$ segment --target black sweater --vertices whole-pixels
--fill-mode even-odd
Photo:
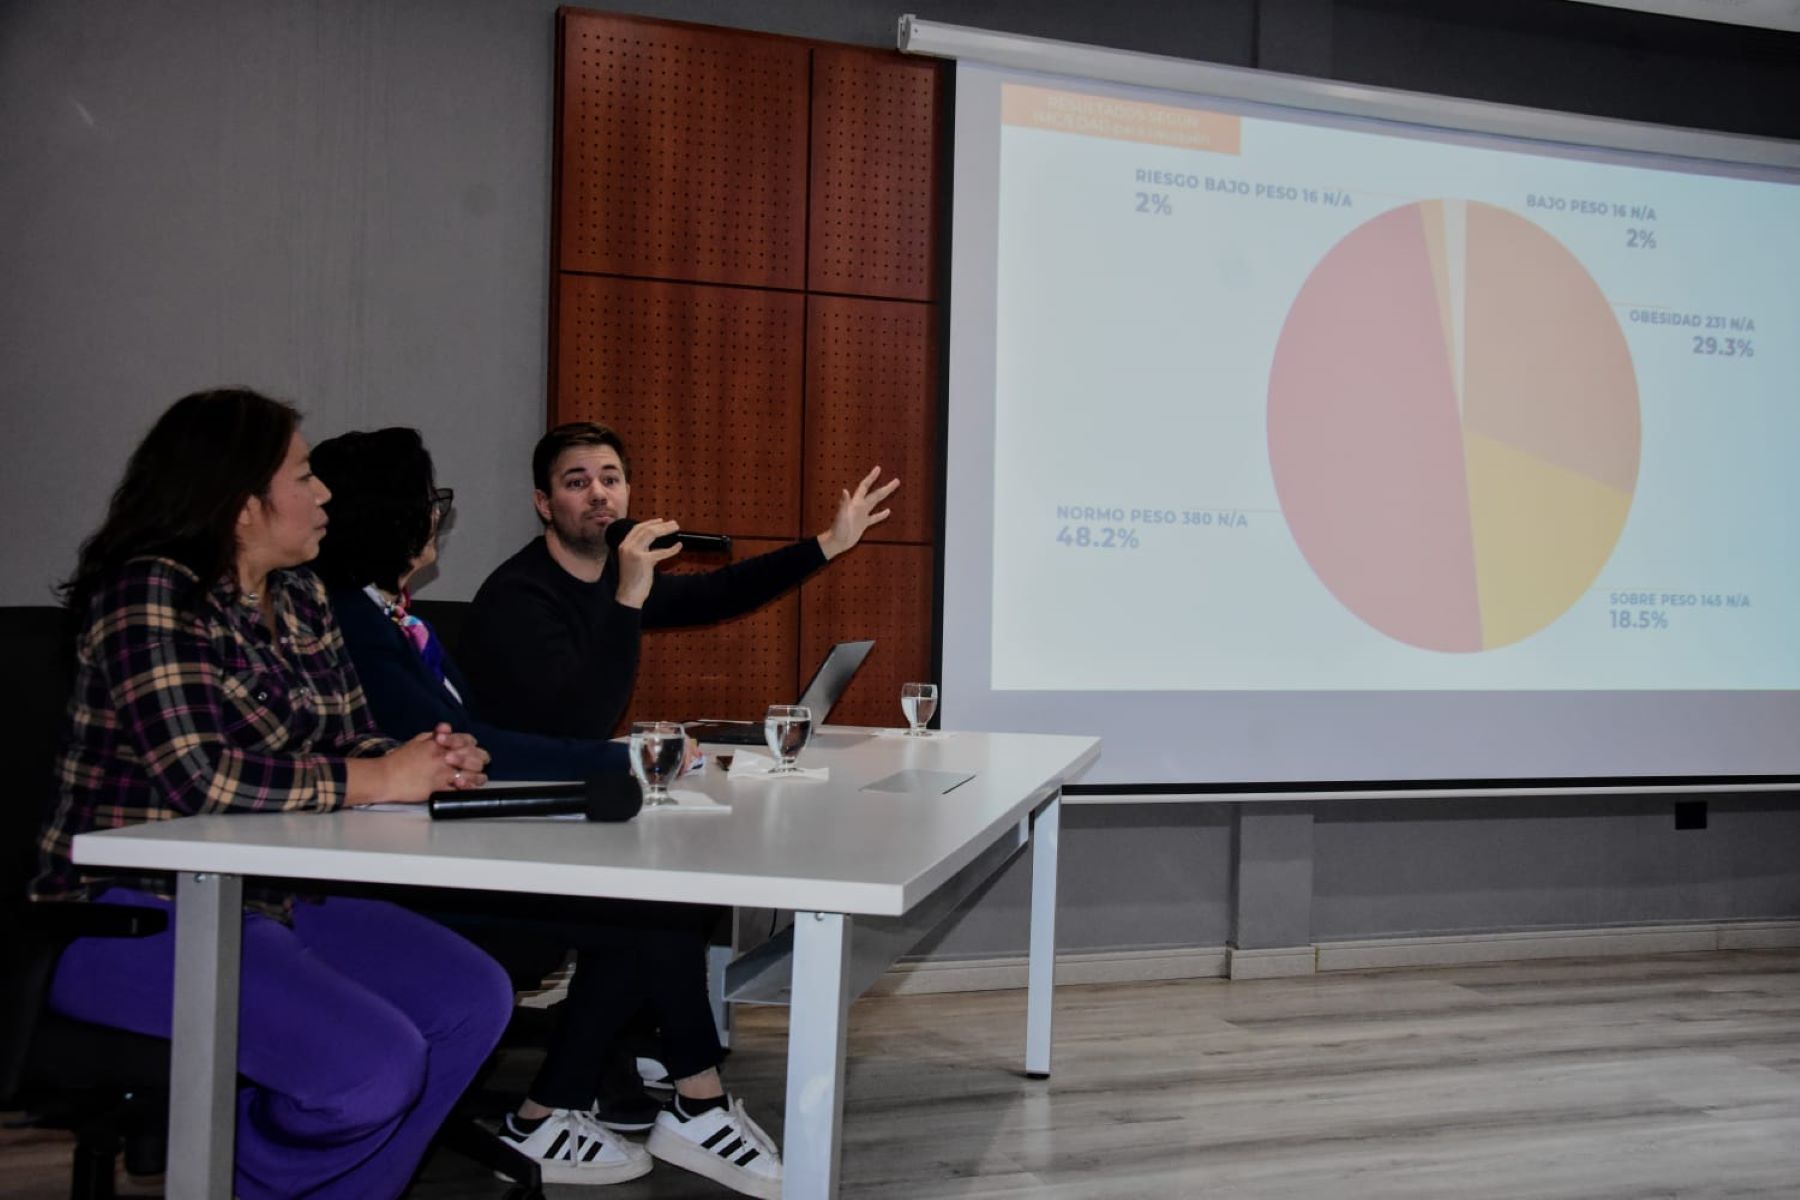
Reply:
[[[571,575],[555,562],[540,536],[494,570],[475,595],[466,632],[463,667],[482,712],[509,728],[562,737],[608,738],[626,709],[635,679],[642,629],[708,624],[745,613],[790,590],[827,560],[813,538],[704,574],[659,573],[641,611],[618,603],[618,555],[610,555],[600,579],[590,584]]]

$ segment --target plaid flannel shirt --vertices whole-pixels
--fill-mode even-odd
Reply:
[[[277,635],[262,624],[259,609],[225,581],[184,611],[180,599],[194,587],[194,574],[170,559],[144,557],[128,563],[93,596],[77,646],[77,677],[57,767],[58,804],[42,830],[32,895],[37,899],[86,898],[94,888],[117,883],[166,897],[172,893],[168,877],[79,873],[70,860],[70,841],[80,833],[202,813],[331,810],[344,804],[347,758],[380,755],[396,745],[376,730],[320,581],[308,571],[276,571],[268,577]],[[256,894],[253,906],[280,916],[292,901],[287,896]]]

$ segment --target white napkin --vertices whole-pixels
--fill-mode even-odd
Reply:
[[[926,730],[921,737],[909,739],[914,741],[944,740],[954,737],[956,731],[942,730]],[[892,729],[884,728],[871,731],[871,736],[879,738],[898,738],[909,737],[908,730],[897,728]]]
[[[670,796],[674,804],[646,806],[639,811],[641,816],[654,817],[666,814],[728,813],[732,810],[730,804],[703,793],[691,790],[671,789]]]
[[[829,778],[829,767],[800,768],[796,771],[777,775],[770,775],[778,763],[770,757],[740,750],[734,757],[728,774],[735,777],[760,778],[782,780],[825,780]]]

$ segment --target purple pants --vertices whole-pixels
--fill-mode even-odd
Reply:
[[[401,1195],[436,1131],[497,1042],[515,1002],[508,977],[491,959],[445,927],[385,901],[333,898],[295,906],[293,926],[250,912],[243,922],[238,1070],[251,1085],[239,1090],[235,1167],[236,1193],[246,1200],[303,1196],[371,1200]],[[169,1038],[173,992],[173,919],[169,931],[147,938],[80,938],[64,952],[52,984],[50,1004],[58,1012],[84,1021]],[[174,910],[171,902],[116,887],[98,898],[103,902]]]

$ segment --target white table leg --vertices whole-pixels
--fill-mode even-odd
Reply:
[[[1060,790],[1032,819],[1032,858],[1031,907],[1028,961],[1028,1000],[1026,1050],[1026,1074],[1033,1078],[1047,1078],[1050,1072],[1055,951],[1055,926],[1061,794]]]
[[[232,1196],[242,916],[242,877],[231,875],[181,873],[177,879],[171,1072],[171,1105],[166,1195],[174,1200]]]
[[[783,1170],[784,1200],[828,1200],[837,1194],[848,1004],[848,973],[851,923],[849,917],[836,913],[800,912],[795,914]]]

